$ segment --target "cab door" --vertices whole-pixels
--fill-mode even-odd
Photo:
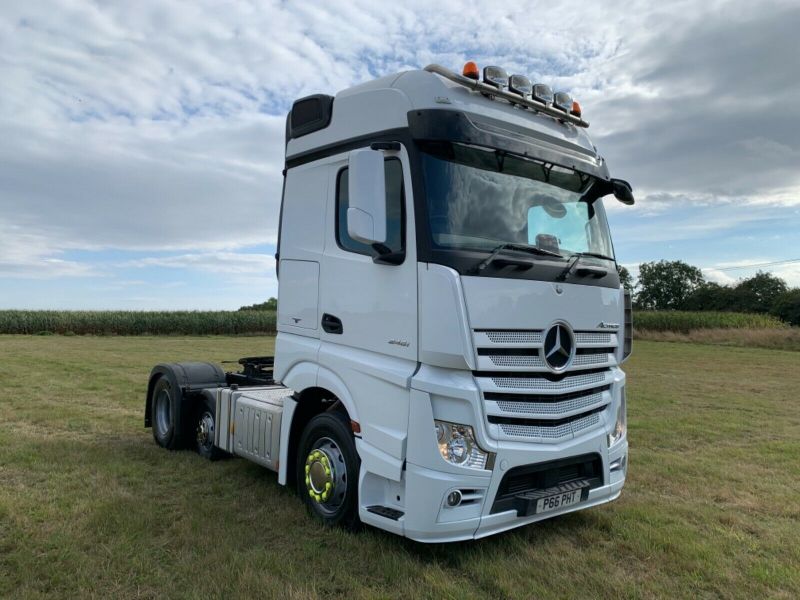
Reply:
[[[386,179],[387,225],[387,245],[394,252],[405,252],[402,264],[379,264],[373,261],[374,252],[369,246],[353,239],[347,234],[348,179],[347,153],[341,154],[331,165],[327,211],[325,249],[321,267],[320,290],[321,340],[332,345],[359,351],[417,362],[417,273],[411,178],[406,150],[385,150],[384,168]]]

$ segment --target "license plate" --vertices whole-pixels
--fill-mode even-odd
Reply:
[[[542,513],[551,511],[577,504],[581,501],[582,489],[577,489],[563,492],[539,499],[536,506],[536,513]]]

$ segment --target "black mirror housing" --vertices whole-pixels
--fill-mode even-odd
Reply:
[[[614,195],[617,200],[626,205],[633,205],[635,201],[632,191],[631,185],[626,181],[619,179],[611,179],[612,190]]]

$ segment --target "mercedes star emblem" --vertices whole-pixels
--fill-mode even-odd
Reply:
[[[556,323],[549,328],[545,337],[543,350],[544,352],[544,360],[548,367],[554,371],[562,371],[568,367],[571,362],[574,355],[575,346],[572,331],[565,323]]]

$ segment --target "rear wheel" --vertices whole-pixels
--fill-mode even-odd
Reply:
[[[180,441],[179,425],[176,421],[178,417],[177,397],[176,391],[167,377],[161,376],[154,386],[151,399],[152,430],[154,439],[159,446],[170,449],[177,449]]]
[[[313,515],[327,525],[341,525],[347,528],[356,528],[360,523],[358,516],[358,477],[360,464],[349,422],[346,416],[339,412],[329,412],[315,416],[307,425],[302,435],[298,453],[297,468],[298,491],[309,510]]]
[[[216,406],[208,399],[203,397],[203,401],[199,404],[199,409],[196,413],[195,444],[198,454],[210,460],[216,460],[222,457],[223,453],[219,448],[214,445],[216,422],[215,412]]]

